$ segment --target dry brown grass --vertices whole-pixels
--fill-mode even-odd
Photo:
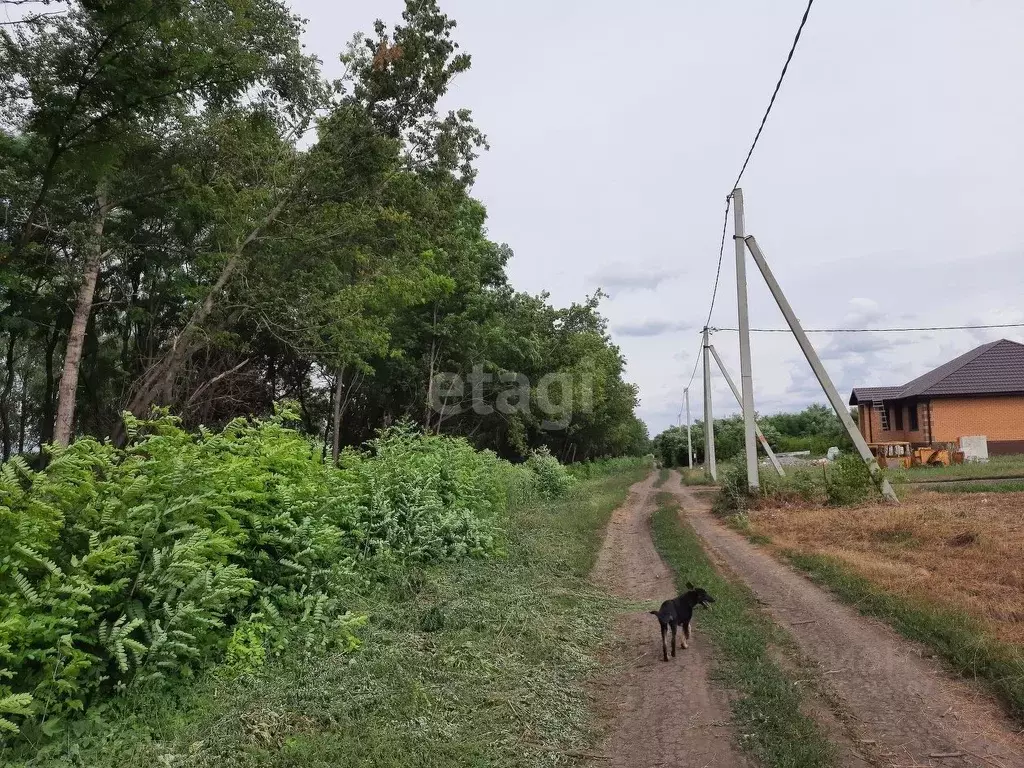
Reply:
[[[966,612],[980,620],[998,639],[1015,644],[1024,644],[1024,493],[983,494],[944,494],[921,492],[909,495],[900,506],[879,504],[850,508],[791,508],[750,511],[751,531],[771,537],[774,546],[807,554],[821,554],[840,559],[858,574],[887,592],[923,599]]]

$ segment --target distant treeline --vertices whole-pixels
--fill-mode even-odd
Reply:
[[[833,445],[843,450],[853,450],[853,444],[833,410],[827,406],[815,404],[797,413],[781,413],[769,416],[757,416],[757,422],[773,450],[782,452],[795,451],[809,451],[814,455],[824,455]],[[740,454],[744,447],[743,416],[737,415],[722,419],[714,419],[716,460],[728,460]],[[652,440],[655,454],[665,466],[679,466],[686,463],[686,427],[671,427],[658,435]],[[691,440],[696,462],[704,462],[704,422],[698,420],[691,428]]]

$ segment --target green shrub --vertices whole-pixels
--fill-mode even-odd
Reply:
[[[755,498],[751,494],[749,490],[745,462],[741,456],[737,463],[723,466],[719,474],[719,481],[720,491],[714,507],[721,511],[730,512],[741,512],[747,509]]]
[[[749,493],[745,465],[741,455],[737,463],[723,466],[719,478],[720,491],[715,503],[715,511],[724,514],[739,513],[765,501],[773,504],[806,503],[828,504],[838,506],[848,506],[860,503],[877,496],[877,488],[864,462],[855,454],[843,454],[835,461],[823,467],[787,468],[785,477],[780,477],[770,468],[762,467],[760,473],[760,492],[755,495]]]
[[[761,487],[763,496],[774,503],[783,504],[799,502],[808,503],[814,502],[821,503],[825,502],[824,483],[824,470],[819,467],[787,467],[785,476],[781,477],[772,469],[764,469],[761,473]]]
[[[628,472],[643,467],[654,468],[655,456],[650,454],[646,456],[628,456],[590,460],[568,465],[567,470],[576,480],[595,479]]]
[[[848,453],[842,455],[829,466],[825,490],[829,505],[846,506],[863,502],[877,494],[877,489],[866,464],[857,454]]]
[[[420,435],[404,425],[382,432],[365,453],[347,451],[339,469],[320,460],[320,451],[299,433],[284,426],[290,414],[284,411],[270,422],[237,419],[218,432],[186,433],[166,414],[147,422],[127,418],[130,445],[122,450],[86,437],[63,449],[52,449],[52,462],[39,473],[17,458],[0,467],[0,734],[56,728],[63,713],[83,710],[98,697],[137,681],[179,675],[204,664],[224,660],[238,673],[259,665],[265,656],[297,641],[312,650],[355,648],[364,618],[345,609],[353,592],[398,571],[409,572],[415,565],[487,554],[495,549],[494,519],[510,502],[509,478],[520,480],[527,469],[514,470],[490,453],[477,453],[464,440]],[[541,488],[557,488],[568,476],[552,458],[534,461]]]
[[[575,482],[574,478],[567,470],[550,452],[546,447],[541,447],[531,453],[525,464],[536,475],[538,484],[537,488],[541,497],[545,499],[556,499],[566,496],[571,490]]]

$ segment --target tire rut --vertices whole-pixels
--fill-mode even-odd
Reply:
[[[869,752],[873,763],[884,766],[990,766],[994,768],[1024,768],[1024,738],[989,695],[965,681],[953,677],[937,663],[923,657],[921,650],[880,622],[866,618],[842,604],[801,575],[754,546],[710,516],[710,505],[683,486],[677,472],[664,487],[679,497],[683,513],[709,550],[750,587],[772,617],[792,635],[801,653],[819,666],[825,695],[841,710],[849,738]]]
[[[654,768],[658,766],[678,766],[682,768],[738,768],[752,765],[738,750],[730,722],[730,708],[727,694],[708,679],[713,650],[702,639],[699,623],[695,623],[694,637],[687,650],[679,649],[669,663],[662,662],[659,629],[654,618],[642,611],[623,614],[616,624],[617,643],[605,660],[610,670],[593,686],[600,708],[609,725],[599,758],[591,764],[616,768]],[[631,487],[627,502],[613,513],[591,578],[612,593],[634,601],[649,601],[652,608],[677,592],[672,574],[654,547],[649,523],[653,508],[653,475]]]

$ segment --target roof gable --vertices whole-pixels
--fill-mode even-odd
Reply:
[[[897,386],[889,386],[887,387],[862,387],[854,388],[849,403],[852,406],[862,403],[868,403],[890,399],[897,397],[904,387]]]
[[[963,355],[906,385],[900,397],[1016,393],[1024,392],[1024,345],[1004,339],[984,345]]]
[[[917,397],[991,395],[1017,393],[1024,393],[1024,344],[1002,339],[978,347],[946,363],[900,387],[877,387],[855,388],[850,399],[850,405],[866,402]]]

